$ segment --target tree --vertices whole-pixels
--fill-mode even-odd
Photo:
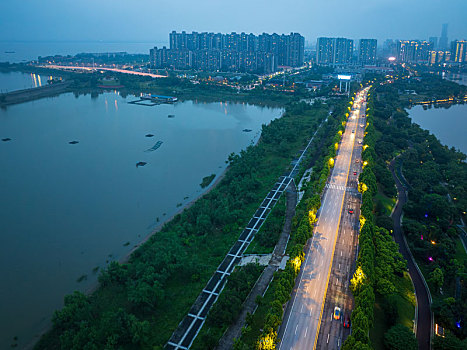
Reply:
[[[442,270],[438,267],[437,266],[430,274],[430,278],[429,280],[437,289],[438,290],[443,286],[444,282],[444,274]]]
[[[402,324],[397,324],[391,328],[385,333],[384,340],[385,347],[389,350],[418,350],[418,343],[413,332]]]

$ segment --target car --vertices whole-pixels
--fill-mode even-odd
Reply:
[[[356,163],[359,163],[359,159],[356,159]]]
[[[335,320],[339,320],[341,316],[341,309],[337,306],[335,306],[334,310],[333,317]]]
[[[362,144],[362,141],[360,140],[357,142],[360,144]]]
[[[355,130],[352,130],[352,133],[355,133]]]
[[[355,171],[354,170],[353,175],[357,175],[357,172]]]
[[[350,318],[348,313],[345,313],[343,325],[344,328],[350,328],[351,323]]]
[[[349,214],[353,214],[354,212],[354,210],[353,209],[349,209],[348,212]]]

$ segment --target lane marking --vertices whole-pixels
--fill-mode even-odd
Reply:
[[[322,302],[321,307],[316,334],[315,335],[313,348],[311,349],[315,350],[316,348],[321,323],[325,300],[327,292],[328,284],[331,271],[332,264],[334,253],[336,243],[341,219],[341,215],[339,215],[338,218],[337,228],[333,248],[333,254],[331,255],[330,264],[328,270],[328,275],[326,283],[325,291]],[[347,169],[347,174],[346,179],[348,179],[351,165],[353,150],[355,146],[355,138],[352,139],[352,147],[350,153],[349,161]],[[344,200],[346,196],[342,195],[341,209],[344,207]],[[348,124],[346,130],[351,126]]]
[[[328,332],[327,339],[327,343],[326,341],[327,345],[329,343],[329,339],[330,335]]]
[[[308,327],[307,329],[306,327],[304,337],[308,336],[307,335],[307,331]]]

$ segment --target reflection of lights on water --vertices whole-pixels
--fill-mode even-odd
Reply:
[[[114,102],[116,110],[117,112],[118,110],[118,104],[116,98]]]
[[[41,81],[40,75],[38,75],[37,78],[38,78],[38,82],[39,86],[42,86]]]
[[[105,107],[107,113],[108,111],[108,103],[106,98],[105,100]]]
[[[34,73],[31,73],[31,76],[33,80],[34,86],[35,87],[37,87],[37,83],[36,76]]]

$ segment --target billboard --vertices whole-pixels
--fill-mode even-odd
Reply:
[[[351,75],[342,75],[340,74],[337,76],[339,80],[351,80]]]

